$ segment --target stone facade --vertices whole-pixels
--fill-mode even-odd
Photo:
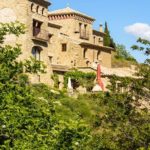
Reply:
[[[113,49],[109,47],[104,47],[103,42],[104,34],[101,25],[99,31],[93,30],[92,25],[95,19],[84,14],[76,11],[68,7],[64,9],[51,12],[47,11],[50,4],[47,0],[0,0],[0,22],[10,22],[18,20],[20,22],[26,24],[26,33],[18,38],[9,36],[6,40],[9,44],[17,43],[22,44],[22,54],[19,59],[22,60],[27,59],[32,56],[39,60],[43,61],[47,65],[46,74],[34,74],[30,75],[31,82],[36,83],[42,82],[53,86],[53,82],[51,76],[55,71],[60,75],[60,79],[63,80],[62,75],[71,68],[87,68],[91,68],[93,63],[100,63],[106,67],[111,68],[111,53]],[[61,84],[62,89],[62,81]]]

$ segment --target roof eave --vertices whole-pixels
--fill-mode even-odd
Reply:
[[[53,13],[49,12],[48,16],[62,15],[69,14],[73,14],[81,16],[90,20],[94,22],[96,19],[89,16],[83,15],[85,14],[80,14],[75,12],[71,12],[61,13]]]
[[[111,47],[104,46],[96,45],[91,43],[81,42],[80,45],[83,46],[89,46],[93,47],[97,49],[102,48],[108,50],[114,51],[115,49]]]
[[[93,30],[93,35],[94,33],[94,32],[100,35],[105,36],[106,34],[106,33],[95,30]]]

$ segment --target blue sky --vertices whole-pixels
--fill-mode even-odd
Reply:
[[[74,9],[82,12],[94,17],[96,20],[93,26],[94,28],[98,30],[99,28],[99,24],[104,24],[106,20],[107,21],[111,34],[114,39],[116,43],[123,44],[125,45],[128,50],[139,62],[143,62],[145,58],[145,56],[138,52],[133,51],[129,48],[136,43],[136,40],[138,36],[145,37],[150,40],[150,0],[49,0],[53,3],[52,4],[49,9],[50,11],[58,9],[65,8],[69,2],[69,6]]]

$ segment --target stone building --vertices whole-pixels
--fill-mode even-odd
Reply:
[[[5,40],[10,43],[16,43],[22,44],[22,55],[20,56],[20,60],[27,59],[32,56],[39,60],[43,61],[47,65],[46,74],[34,74],[30,75],[31,82],[36,83],[42,82],[53,86],[53,82],[50,76],[55,72],[59,74],[60,82],[63,82],[63,74],[67,71],[72,68],[77,68],[83,71],[88,69],[92,71],[92,66],[98,63],[107,68],[111,68],[111,53],[114,49],[107,47],[103,45],[103,39],[105,35],[103,32],[103,28],[101,24],[98,31],[93,29],[92,25],[95,19],[87,15],[80,12],[74,10],[68,7],[60,10],[49,12],[48,7],[52,4],[47,0],[0,0],[0,22],[10,22],[18,20],[20,22],[26,24],[26,33],[18,38],[13,37],[9,36],[9,38]],[[62,87],[63,83],[59,86]]]

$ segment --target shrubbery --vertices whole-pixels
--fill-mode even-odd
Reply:
[[[62,149],[79,149],[86,146],[90,138],[89,134],[89,130],[87,126],[84,122],[80,121],[75,121],[69,120],[66,122],[58,119],[55,113],[55,106],[52,100],[59,98],[58,95],[62,96],[64,94],[57,94],[50,92],[50,88],[43,84],[37,85],[32,85],[29,83],[27,75],[25,75],[23,71],[33,73],[44,72],[42,62],[31,59],[24,62],[15,61],[21,53],[21,48],[17,44],[16,47],[6,46],[1,45],[0,48],[0,149],[15,149],[19,150],[36,149],[43,150],[47,149],[51,150]],[[23,33],[24,25],[17,23],[12,23],[11,25],[7,24],[1,24],[0,31],[0,43],[3,43],[4,35],[12,33],[18,36]]]
[[[56,91],[43,84],[36,84],[34,85],[30,84],[27,76],[22,70],[26,70],[26,66],[24,62],[20,62],[16,61],[21,52],[20,46],[13,47],[9,46],[1,46],[0,49],[0,149],[25,150],[31,149],[44,150],[122,150],[150,150],[150,117],[149,109],[145,108],[140,108],[135,105],[139,98],[149,98],[149,91],[150,87],[149,80],[149,65],[144,64],[144,67],[141,68],[139,74],[142,78],[136,81],[128,78],[124,79],[115,77],[112,77],[111,81],[114,85],[118,79],[121,83],[125,87],[130,83],[132,92],[124,93],[117,92],[113,85],[111,88],[112,92],[98,93],[93,94],[79,95],[78,99],[71,98],[61,91]],[[70,77],[75,80],[80,85],[87,87],[89,83],[95,79],[95,74],[86,74],[76,71],[65,74],[65,82],[67,82],[67,78]],[[18,35],[23,32],[21,25],[17,23],[17,25],[12,24],[11,26],[7,24],[2,24],[0,30],[0,44],[4,39],[4,35],[11,33]],[[40,67],[41,62],[36,62],[36,61],[29,63],[28,61],[27,72],[33,71],[35,73],[42,71]],[[39,65],[34,65],[35,62]]]
[[[88,91],[92,91],[90,90],[92,89],[94,85],[94,81],[96,78],[96,74],[94,73],[86,73],[76,70],[72,70],[74,71],[67,72],[64,77],[65,80],[64,85],[65,83],[65,87],[67,87],[68,79],[70,77],[73,83],[73,85],[75,89],[80,86],[81,86],[85,87]]]

